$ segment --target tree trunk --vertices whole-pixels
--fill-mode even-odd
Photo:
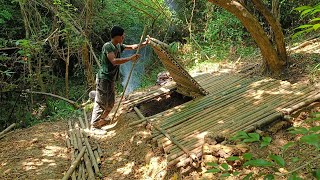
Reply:
[[[82,48],[82,53],[83,61],[85,69],[85,73],[87,78],[87,82],[88,86],[93,87],[94,83],[93,73],[92,68],[91,57],[89,52],[89,48],[86,42],[84,42]],[[85,27],[84,31],[85,33],[85,38],[88,39],[89,39],[90,35],[92,18],[92,0],[86,0],[86,6]]]
[[[234,0],[207,0],[210,2],[223,8],[237,17],[249,32],[259,47],[261,51],[263,57],[265,61],[267,66],[274,74],[279,75],[284,67],[285,63],[274,48],[272,44],[264,30],[255,16],[254,16],[240,3]]]
[[[278,0],[273,0],[272,3],[273,3],[273,8],[275,15],[275,16],[270,12],[260,0],[252,0],[252,1],[256,7],[262,14],[266,19],[270,26],[274,34],[274,39],[279,57],[281,58],[281,61],[286,62],[287,60],[287,54],[285,46],[284,37],[284,36],[280,23],[278,19],[279,18],[279,14],[278,8],[279,10],[279,4]],[[276,7],[274,7],[274,6],[278,6]],[[277,1],[278,3],[275,2]]]

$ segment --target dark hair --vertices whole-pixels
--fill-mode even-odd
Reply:
[[[124,29],[118,26],[114,26],[111,30],[111,38],[114,38],[116,36],[122,36],[124,33]]]

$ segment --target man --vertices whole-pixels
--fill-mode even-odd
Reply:
[[[114,105],[115,101],[115,92],[114,85],[119,75],[119,65],[125,63],[129,61],[136,61],[140,56],[139,54],[135,54],[129,57],[121,58],[120,55],[123,50],[134,50],[138,48],[140,44],[128,45],[123,44],[124,38],[124,29],[118,26],[114,26],[111,31],[111,41],[104,44],[102,48],[101,67],[97,73],[96,84],[96,91],[92,116],[91,123],[93,129],[100,128],[107,124],[111,119],[107,120],[108,115],[112,109]],[[142,43],[141,47],[147,46],[148,41]]]

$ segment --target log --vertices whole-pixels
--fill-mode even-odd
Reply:
[[[14,123],[12,124],[0,133],[0,136],[1,138],[4,137],[3,135],[10,131],[10,130],[16,126],[16,123]]]
[[[63,180],[68,180],[70,176],[74,171],[79,164],[81,160],[81,158],[84,156],[86,148],[84,145],[81,150],[77,157],[70,167],[67,172],[62,179]]]

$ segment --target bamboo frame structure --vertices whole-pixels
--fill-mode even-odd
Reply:
[[[168,46],[160,41],[151,38],[151,45],[164,65],[170,72],[175,71],[172,75],[177,84],[177,91],[185,93],[188,96],[193,96],[200,92],[208,92],[202,94],[203,96],[198,96],[193,100],[158,114],[146,118],[138,114],[141,119],[129,125],[132,126],[148,123],[152,123],[155,128],[152,132],[151,139],[163,148],[164,152],[167,154],[168,166],[175,165],[179,167],[194,163],[193,159],[188,156],[192,153],[199,158],[203,155],[201,148],[204,143],[204,136],[209,132],[219,136],[230,137],[238,131],[244,131],[248,132],[253,131],[265,125],[278,120],[298,109],[320,99],[320,92],[319,88],[306,85],[307,84],[292,84],[288,82],[277,80],[271,78],[251,77],[247,75],[226,73],[218,75],[208,74],[203,74],[190,79],[183,68],[176,65],[176,59],[170,57],[168,53]],[[175,142],[173,142],[171,137],[174,137]],[[162,129],[166,134],[158,130]],[[183,145],[184,149],[179,148]]]

